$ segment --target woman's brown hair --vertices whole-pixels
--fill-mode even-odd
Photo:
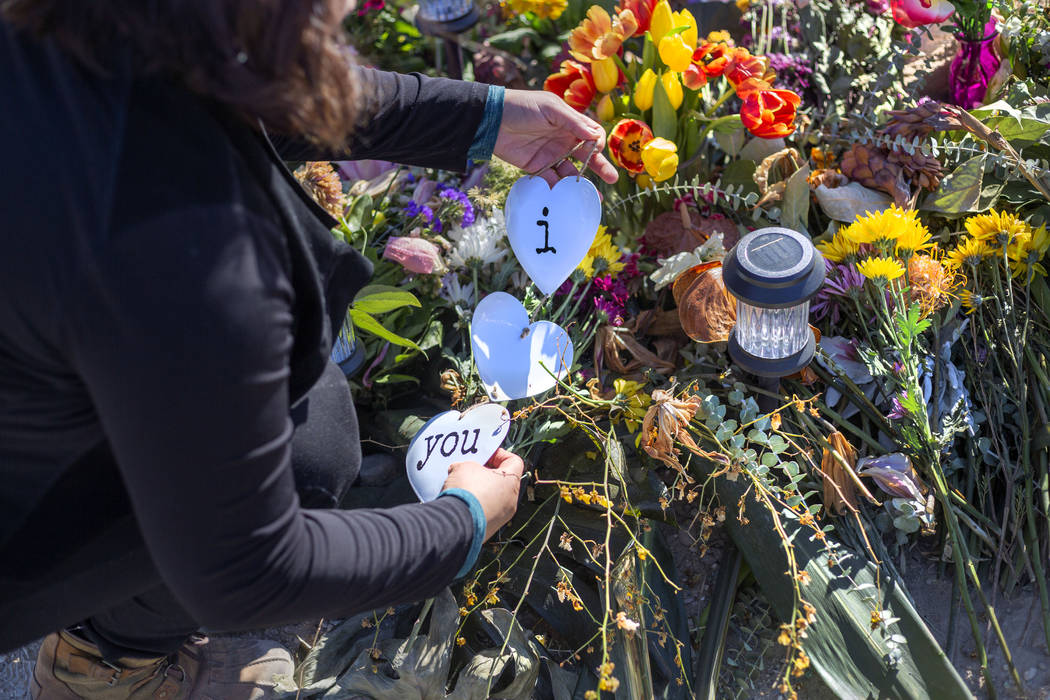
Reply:
[[[199,94],[225,104],[253,124],[257,118],[274,132],[306,137],[321,144],[337,148],[347,143],[355,121],[357,89],[340,21],[347,2],[339,0],[0,0],[0,17],[15,26],[42,37],[48,37],[90,69],[103,73],[113,70],[116,61],[129,54],[138,72],[171,76]]]

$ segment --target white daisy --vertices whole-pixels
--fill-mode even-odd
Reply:
[[[452,245],[447,260],[454,268],[463,268],[475,264],[482,266],[500,263],[506,258],[508,251],[504,243],[505,235],[505,223],[502,211],[496,209],[489,217],[478,219],[475,224],[465,229],[457,226],[449,232],[448,237]]]

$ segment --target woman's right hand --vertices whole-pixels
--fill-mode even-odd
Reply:
[[[496,531],[510,520],[516,511],[521,477],[524,470],[522,458],[500,447],[485,466],[475,462],[461,462],[451,465],[444,489],[459,488],[469,491],[477,498],[483,509],[487,522],[485,540],[490,539]]]

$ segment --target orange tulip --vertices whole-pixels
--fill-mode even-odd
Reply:
[[[769,58],[751,55],[747,48],[737,47],[729,49],[728,55],[729,59],[724,72],[725,77],[735,86],[750,78],[758,78],[771,83],[775,78],[775,73],[769,69]]]
[[[630,11],[637,22],[637,26],[632,36],[643,36],[649,29],[652,16],[657,0],[622,0],[616,7],[616,12],[619,14],[625,11]]]
[[[622,10],[613,19],[605,9],[594,4],[588,11],[585,19],[571,33],[568,41],[570,54],[579,61],[588,63],[609,58],[618,53],[624,40],[634,34],[639,25],[631,10]]]
[[[545,80],[544,89],[560,96],[565,102],[578,111],[583,112],[589,107],[596,95],[596,87],[589,66],[569,60],[561,62],[560,72],[551,75]]]
[[[736,89],[743,102],[740,113],[742,123],[755,136],[770,139],[784,137],[794,132],[796,110],[801,101],[800,96],[789,90],[771,88],[767,82],[755,78],[751,78],[741,83]]]
[[[609,136],[608,143],[611,156],[615,163],[631,173],[641,173],[645,168],[642,158],[643,147],[653,140],[653,134],[649,126],[640,120],[632,119],[624,119],[616,124]]]
[[[698,65],[708,78],[718,77],[722,75],[731,59],[728,53],[730,49],[726,44],[705,42],[693,53],[693,63]]]

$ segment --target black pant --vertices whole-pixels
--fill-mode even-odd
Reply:
[[[163,656],[177,649],[199,627],[163,583],[151,561],[120,478],[110,459],[86,460],[90,465],[66,474],[0,554],[11,573],[0,574],[0,651],[11,649],[60,628],[80,623],[80,634],[98,645],[108,661],[125,656]],[[292,444],[292,466],[301,502],[307,508],[335,508],[357,476],[361,457],[356,416],[345,376],[332,362],[310,392],[292,407],[290,414],[295,428]]]

